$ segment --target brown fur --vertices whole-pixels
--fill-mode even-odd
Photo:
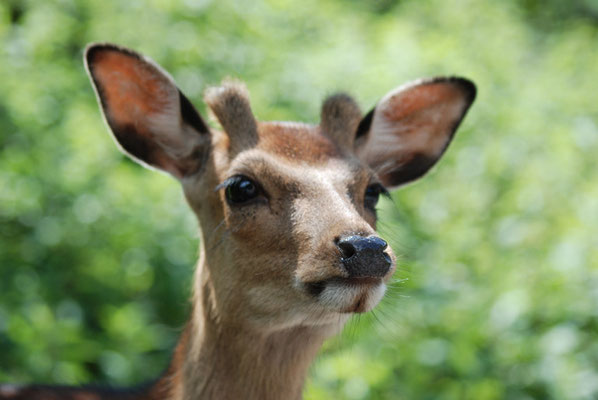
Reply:
[[[348,133],[355,133],[362,116],[359,107],[352,98],[344,94],[337,94],[326,99],[322,106],[320,127],[325,134],[329,136],[340,145],[348,149],[352,147],[355,136]]]
[[[337,240],[355,235],[375,236],[376,214],[365,202],[368,187],[414,179],[424,174],[442,153],[473,98],[468,80],[447,79],[410,86],[405,90],[392,92],[360,123],[361,114],[355,102],[345,95],[330,97],[323,105],[320,126],[293,123],[255,121],[245,88],[229,82],[206,93],[206,100],[224,130],[207,132],[207,126],[170,79],[153,61],[113,45],[93,45],[88,48],[85,61],[104,114],[116,141],[134,158],[171,173],[181,182],[186,199],[199,220],[201,236],[200,252],[193,283],[193,312],[166,371],[155,383],[138,390],[122,392],[81,388],[39,387],[0,389],[0,399],[25,400],[96,400],[109,399],[135,400],[260,399],[299,400],[308,368],[324,340],[339,331],[352,313],[369,311],[378,303],[395,268],[393,251],[385,250],[392,263],[384,275],[353,278],[344,266]],[[222,184],[239,174],[253,180],[261,192],[250,202],[242,205],[229,202]],[[189,162],[198,168],[181,168]]]
[[[224,82],[221,86],[209,88],[203,98],[217,118],[227,135],[232,138],[231,155],[235,155],[240,149],[254,146],[257,141],[257,125],[250,106],[248,91],[242,83],[230,80]]]
[[[294,163],[308,162],[315,165],[323,163],[332,158],[337,158],[342,155],[336,143],[320,133],[320,127],[305,124],[293,123],[267,122],[269,123],[260,123],[260,143],[258,147],[269,153],[277,155],[289,162]]]

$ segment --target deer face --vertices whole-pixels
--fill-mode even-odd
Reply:
[[[197,284],[209,286],[204,294],[217,317],[233,323],[249,323],[260,329],[278,329],[298,325],[339,324],[351,313],[370,311],[379,301],[395,268],[395,257],[385,241],[376,235],[376,203],[381,193],[422,176],[441,156],[475,96],[475,88],[467,79],[443,78],[415,83],[390,92],[364,118],[353,100],[343,95],[333,96],[324,102],[319,125],[277,122],[258,122],[253,115],[245,89],[239,84],[228,83],[207,92],[206,102],[222,126],[221,130],[210,129],[166,73],[150,60],[128,50],[109,45],[93,45],[86,51],[87,66],[106,119],[120,148],[137,161],[168,172],[181,181],[187,200],[199,219],[202,233],[202,269]]]
[[[301,323],[320,323],[339,318],[339,313],[363,312],[372,308],[381,298],[387,281],[394,270],[394,256],[383,240],[377,237],[375,231],[376,212],[375,204],[383,188],[375,173],[351,153],[343,150],[322,132],[320,127],[296,124],[258,123],[258,142],[256,146],[242,151],[230,160],[224,148],[220,155],[215,149],[212,182],[204,188],[194,179],[185,184],[185,191],[201,222],[207,258],[215,257],[219,266],[226,265],[228,270],[223,290],[239,296],[234,308],[251,308],[243,315],[251,315],[261,323],[281,325]],[[205,206],[205,191],[211,189],[213,199]]]

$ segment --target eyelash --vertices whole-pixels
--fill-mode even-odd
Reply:
[[[242,206],[251,203],[262,195],[264,192],[260,185],[254,180],[244,175],[236,175],[227,179],[216,187],[215,190],[224,189],[227,202],[232,206]]]
[[[380,195],[390,198],[390,195],[386,188],[380,183],[374,183],[369,185],[366,189],[364,196],[364,207],[370,210],[374,211],[379,199]]]

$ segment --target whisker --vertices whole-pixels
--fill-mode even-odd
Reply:
[[[378,317],[376,313],[376,310],[371,310],[370,313],[372,316],[376,321],[378,323],[384,327],[386,330],[387,328],[383,322]]]
[[[403,163],[400,159],[395,159],[393,160],[389,160],[384,163],[380,164],[374,171],[377,175],[383,175],[386,173],[391,171],[391,170],[399,168]]]
[[[223,218],[221,222],[212,230],[211,234],[213,234],[220,228],[225,224],[225,219]]]

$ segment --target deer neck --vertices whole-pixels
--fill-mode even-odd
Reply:
[[[325,339],[334,333],[335,327],[327,326],[298,326],[267,333],[257,331],[241,324],[232,324],[219,317],[215,305],[213,281],[209,275],[210,270],[203,259],[197,270],[192,316],[176,348],[171,367],[161,383],[161,387],[168,386],[173,398],[180,400],[213,399],[301,399],[303,385],[310,365]]]

